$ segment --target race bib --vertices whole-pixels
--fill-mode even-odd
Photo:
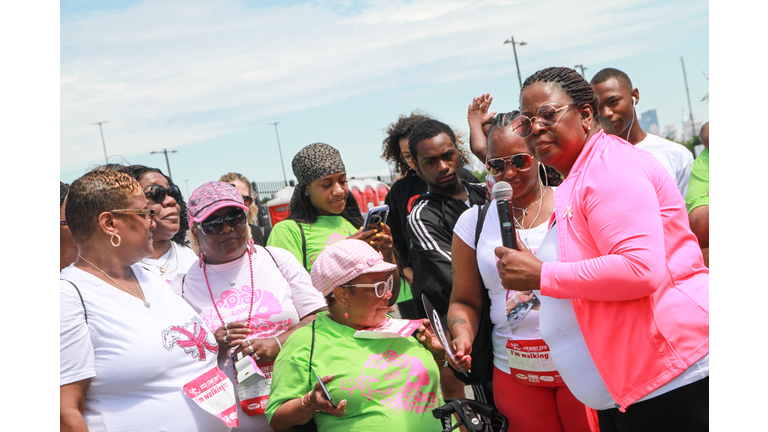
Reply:
[[[203,409],[219,418],[229,427],[239,427],[238,416],[235,404],[235,395],[232,383],[226,375],[216,366],[183,386],[185,393],[199,405]]]
[[[356,331],[353,337],[361,339],[403,338],[411,336],[422,324],[422,320],[412,320],[392,319],[388,318],[382,323],[375,327],[371,327]]]
[[[551,358],[551,354],[547,345],[542,339],[536,339],[534,340],[508,340],[506,345],[508,352],[508,360],[512,377],[521,384],[525,385],[551,387],[561,386],[566,385],[555,368]]]
[[[269,362],[256,366],[261,372],[254,374],[241,384],[237,383],[237,394],[241,408],[245,414],[252,416],[265,414],[266,409],[271,386],[273,368],[274,362]]]

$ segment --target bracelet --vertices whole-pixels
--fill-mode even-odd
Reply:
[[[309,403],[306,405],[304,405],[303,401],[303,397],[308,395],[312,392],[311,391],[301,397],[300,401],[302,406],[307,408],[310,407],[311,403],[311,396],[309,399]]]
[[[282,348],[282,345],[278,338],[275,336],[273,336],[273,340],[274,338],[277,343],[279,348],[279,352]]]

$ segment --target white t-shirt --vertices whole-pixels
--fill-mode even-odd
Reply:
[[[516,293],[502,287],[496,266],[497,258],[494,253],[495,248],[502,245],[500,226],[495,201],[492,201],[486,215],[482,231],[478,243],[477,256],[478,266],[483,282],[488,290],[491,301],[490,317],[494,325],[492,339],[494,354],[494,365],[509,375],[510,370],[506,345],[508,339],[519,340],[527,340],[540,339],[539,328],[539,310],[532,309],[532,301],[528,303],[528,311],[521,318],[511,317],[508,321],[508,301],[511,308],[515,305],[511,296]],[[471,248],[475,250],[475,233],[480,206],[475,206],[463,213],[458,220],[454,229],[454,233]],[[545,222],[529,230],[517,230],[527,247],[532,251],[536,251],[547,230],[547,223]]]
[[[645,139],[634,146],[652,154],[670,173],[675,181],[684,198],[686,195],[691,169],[693,162],[693,155],[684,146],[652,134],[647,134]]]
[[[198,260],[197,256],[191,248],[184,246],[180,246],[171,240],[171,249],[158,259],[144,258],[139,264],[153,273],[160,277],[170,285],[177,274],[185,274],[190,267]],[[161,268],[165,269],[164,274],[161,270]]]
[[[184,393],[183,386],[217,365],[217,344],[213,335],[189,305],[174,294],[170,287],[155,275],[134,264],[132,268],[151,307],[147,309],[141,300],[107,284],[98,278],[72,265],[61,271],[60,278],[73,282],[82,294],[82,300],[70,282],[60,281],[60,386],[90,378],[86,397],[84,417],[89,431],[138,431],[142,430],[187,432],[230,431],[222,421],[205,411]],[[194,346],[184,348],[177,343],[191,340],[173,327],[180,327],[198,336]]]
[[[203,270],[198,264],[193,265],[184,277],[176,277],[172,284],[174,291],[183,297],[202,318],[204,323],[214,331],[223,325],[219,316],[227,323],[247,321],[253,292],[252,322],[257,328],[247,339],[270,338],[281,334],[298,324],[301,318],[327,305],[324,298],[312,285],[310,275],[290,252],[278,247],[267,247],[269,252],[257,245],[257,252],[251,255],[253,263],[253,291],[251,283],[251,272],[247,253],[240,258],[231,262],[217,265],[205,265],[209,285],[216,303],[214,307]],[[265,415],[250,416],[244,413],[238,403],[239,430],[270,431]],[[236,384],[230,352],[219,364],[220,369]],[[229,280],[235,280],[235,285],[230,285]],[[274,262],[269,253],[274,257]]]
[[[589,351],[580,328],[570,299],[557,299],[538,294],[541,301],[541,335],[549,347],[554,364],[569,389],[578,400],[591,408],[599,410],[609,409],[617,407],[598,371]],[[709,359],[707,354],[683,373],[659,388],[641,398],[638,402],[647,400],[709,376]],[[559,243],[557,237],[557,227],[553,226],[546,234],[536,255],[542,262],[559,262]]]

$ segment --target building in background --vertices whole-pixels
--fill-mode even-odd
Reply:
[[[672,141],[677,141],[677,135],[678,137],[677,129],[676,125],[672,124],[673,125],[666,125],[663,130],[661,134],[658,135],[662,137]]]
[[[656,109],[651,109],[647,111],[642,113],[640,118],[638,121],[641,127],[645,132],[653,134],[658,136],[660,133],[657,116]]]
[[[692,139],[694,135],[698,136],[700,132],[702,126],[704,122],[700,119],[694,119],[693,129],[691,125],[690,117],[687,116],[683,118],[683,122],[682,141],[684,142]]]

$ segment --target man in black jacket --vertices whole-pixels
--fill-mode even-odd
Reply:
[[[460,215],[473,205],[483,205],[486,200],[485,190],[481,185],[468,183],[460,179],[458,174],[459,164],[455,137],[450,127],[436,120],[425,120],[417,125],[409,136],[409,148],[419,175],[427,184],[429,190],[414,201],[408,219],[408,235],[410,242],[410,255],[413,272],[413,293],[422,314],[424,312],[420,294],[424,293],[438,312],[444,316],[447,312],[452,286],[451,255],[451,245],[454,227]]]
[[[483,205],[486,199],[484,186],[463,182],[458,175],[459,159],[455,136],[450,127],[442,122],[430,119],[419,123],[409,135],[409,149],[420,177],[427,183],[428,191],[415,200],[408,218],[408,234],[410,241],[410,254],[414,280],[412,291],[417,309],[426,317],[420,295],[424,293],[441,316],[446,315],[452,289],[451,248],[454,227],[460,215],[473,205]],[[444,364],[440,379],[443,396],[447,398],[465,398],[464,386]],[[478,387],[475,392],[476,399],[485,402],[482,392]]]

